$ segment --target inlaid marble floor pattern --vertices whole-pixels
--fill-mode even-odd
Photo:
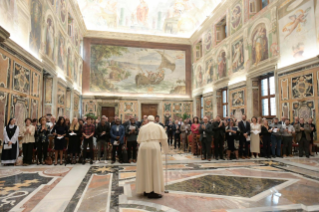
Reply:
[[[187,212],[198,211],[203,212],[268,211],[319,211],[319,156],[313,157],[309,160],[297,157],[286,159],[278,158],[269,160],[263,158],[246,160],[216,161],[203,161],[198,157],[172,150],[167,157],[163,155],[165,184],[168,193],[164,193],[162,199],[150,199],[135,193],[136,164],[102,163],[80,165],[54,166],[0,167],[0,212],[10,211],[17,212],[26,212],[30,211],[41,212],[71,212],[75,211],[84,212],[118,212],[143,212],[147,211],[166,212]]]

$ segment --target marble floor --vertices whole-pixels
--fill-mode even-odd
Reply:
[[[13,167],[0,167],[0,212],[8,211],[21,212],[31,211],[40,212],[55,212],[59,211],[70,212],[76,211],[83,212],[143,212],[147,211],[170,212],[187,212],[198,211],[202,212],[247,211],[260,211],[264,212],[277,211],[319,211],[319,155],[309,159],[296,157],[288,158],[238,160],[224,161],[203,161],[198,157],[172,150],[168,156],[163,155],[164,163],[167,158],[167,164],[164,165],[166,186],[167,193],[164,194],[162,199],[149,199],[135,193],[136,164],[124,164],[96,163],[92,165],[42,166],[33,165],[26,167],[19,166]]]

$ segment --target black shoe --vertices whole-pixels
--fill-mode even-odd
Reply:
[[[83,165],[85,165],[85,162],[82,162]]]
[[[222,160],[226,160],[224,158],[220,158]]]
[[[147,196],[151,193],[148,193],[144,192],[144,196]]]
[[[309,156],[306,156],[306,158],[309,158]]]
[[[112,161],[111,164],[114,164],[115,162],[116,161]]]
[[[90,162],[91,166],[93,163],[92,159]]]
[[[218,160],[218,158],[215,159]]]
[[[272,155],[272,158],[276,158],[276,156],[274,155]]]
[[[155,199],[162,198],[162,195],[161,194],[157,194],[157,193],[152,192],[148,194],[148,198],[151,199]]]

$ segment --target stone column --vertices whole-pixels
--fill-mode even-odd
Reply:
[[[251,94],[252,102],[252,115],[257,117],[261,116],[262,112],[260,110],[260,103],[261,105],[260,98],[260,93],[259,86],[260,82],[258,78],[254,78],[253,80],[252,78],[252,96]]]

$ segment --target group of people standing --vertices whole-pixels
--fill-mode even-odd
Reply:
[[[234,153],[234,158],[239,159],[239,157],[242,159],[259,158],[262,150],[263,155],[265,158],[278,157],[285,157],[292,156],[292,145],[294,142],[298,144],[299,148],[299,155],[301,158],[305,154],[306,157],[312,156],[312,149],[314,134],[316,132],[316,128],[311,118],[306,122],[301,118],[296,117],[294,122],[290,125],[290,120],[283,117],[280,123],[277,117],[271,121],[271,125],[267,119],[252,117],[250,121],[247,119],[246,115],[242,115],[242,120],[238,122],[232,119],[226,119],[222,121],[218,115],[214,120],[209,121],[205,116],[200,124],[197,117],[194,118],[191,127],[191,131],[193,136],[192,151],[194,155],[202,154],[202,160],[211,160],[211,151],[214,147],[214,156],[216,160],[220,159],[224,160],[224,150],[226,150],[226,156],[228,160],[232,157],[231,153]]]
[[[20,152],[19,143],[19,136],[22,144],[23,165],[29,165],[33,163],[33,159],[36,154],[36,164],[52,164],[53,160],[55,165],[63,163],[63,156],[68,155],[64,159],[68,159],[71,164],[80,163],[85,164],[89,152],[90,156],[90,163],[93,164],[94,154],[94,144],[93,140],[96,140],[98,153],[97,157],[99,161],[107,161],[107,154],[112,148],[112,164],[118,159],[122,164],[123,160],[122,150],[128,150],[127,153],[128,162],[136,162],[137,158],[137,137],[140,127],[147,123],[146,115],[140,122],[132,118],[122,124],[119,118],[115,116],[113,123],[109,122],[107,117],[103,116],[100,121],[95,121],[90,117],[85,117],[79,120],[75,117],[72,121],[61,116],[56,122],[55,116],[48,115],[32,121],[29,117],[25,121],[25,125],[21,131],[15,123],[15,118],[10,119],[7,126],[4,129],[4,139],[2,147],[1,163],[5,165],[15,165]],[[54,145],[49,148],[49,137],[54,137]],[[54,152],[54,160],[48,154],[48,151]],[[157,122],[163,126],[159,121],[159,116],[156,117]]]
[[[94,154],[94,145],[93,138],[97,140],[98,160],[107,162],[107,152],[112,149],[112,164],[118,159],[119,163],[126,162],[125,157],[122,152],[127,150],[128,162],[137,162],[137,139],[140,127],[148,123],[145,115],[141,121],[131,117],[122,124],[120,118],[114,117],[114,122],[109,122],[107,117],[103,116],[100,121],[94,123],[92,117],[85,117],[81,119],[73,118],[72,122],[60,116],[56,123],[55,117],[49,115],[38,120],[26,118],[24,128],[20,130],[12,117],[4,129],[4,140],[2,150],[1,163],[6,165],[15,163],[19,154],[19,136],[23,136],[22,143],[23,165],[30,165],[36,149],[37,164],[47,164],[48,159],[52,163],[52,157],[48,156],[49,144],[49,136],[54,136],[54,150],[55,154],[54,165],[63,164],[63,155],[67,154],[71,164],[79,162],[85,164],[88,151],[90,155],[90,163],[93,164]],[[219,116],[210,121],[205,116],[201,122],[198,117],[194,117],[192,121],[190,119],[168,120],[165,125],[160,122],[158,115],[153,122],[160,125],[165,129],[168,139],[168,144],[187,152],[191,144],[191,152],[195,155],[201,155],[202,160],[212,160],[212,149],[214,149],[214,158],[224,160],[224,150],[226,150],[226,158],[247,159],[260,157],[261,149],[265,158],[292,156],[292,142],[298,143],[300,158],[305,153],[306,157],[312,156],[313,135],[316,130],[311,118],[306,122],[301,118],[296,117],[292,124],[284,116],[280,122],[278,118],[274,118],[270,125],[267,119],[252,117],[249,122],[244,114],[241,121],[230,119],[221,120]],[[192,138],[192,143],[189,143],[189,134]]]

